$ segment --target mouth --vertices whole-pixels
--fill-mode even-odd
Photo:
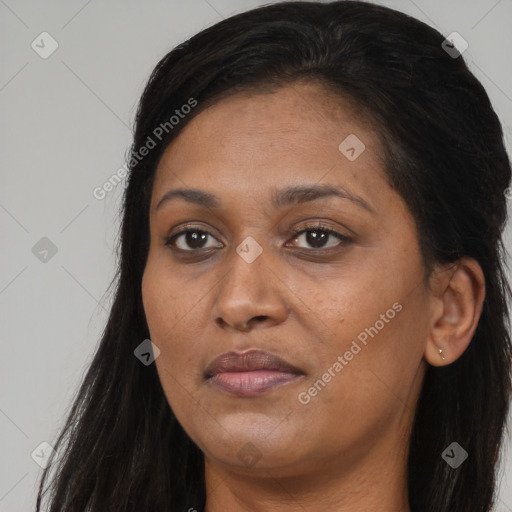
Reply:
[[[238,397],[248,397],[257,396],[270,390],[294,381],[304,375],[302,371],[275,355],[268,352],[257,350],[250,350],[242,353],[236,352],[229,352],[222,354],[209,364],[205,372],[205,379],[219,390]]]

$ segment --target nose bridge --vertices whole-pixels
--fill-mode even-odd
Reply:
[[[262,278],[268,271],[267,266],[272,263],[269,260],[269,250],[266,244],[258,242],[255,237],[248,235],[235,247],[229,257],[229,271],[224,285],[231,289],[241,288],[245,293],[255,297],[260,294],[265,285]],[[258,237],[261,242],[261,236]]]
[[[246,236],[233,250],[226,260],[228,268],[227,272],[221,280],[219,284],[220,289],[216,299],[213,313],[216,320],[222,319],[224,323],[234,325],[246,325],[253,317],[273,317],[275,322],[285,314],[285,300],[279,290],[278,281],[273,274],[278,271],[270,268],[275,261],[267,245],[261,244],[253,236]]]

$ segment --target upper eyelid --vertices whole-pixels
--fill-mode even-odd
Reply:
[[[332,234],[337,234],[346,238],[350,238],[342,233],[340,233],[336,228],[320,223],[314,223],[313,221],[309,221],[313,223],[310,225],[304,226],[299,229],[290,230],[289,234],[296,236],[306,231],[318,230],[319,231],[326,231]],[[179,236],[188,232],[199,232],[206,233],[212,237],[217,238],[209,229],[193,226],[188,226],[186,225],[176,232],[166,237],[167,239]]]

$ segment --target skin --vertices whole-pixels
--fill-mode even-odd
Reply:
[[[152,341],[161,351],[155,363],[167,400],[187,433],[204,453],[208,512],[253,511],[354,511],[409,512],[406,465],[410,429],[426,366],[450,364],[467,349],[480,315],[485,291],[483,274],[475,260],[465,259],[453,265],[437,268],[426,280],[414,220],[403,199],[389,185],[380,158],[382,154],[377,134],[352,105],[316,84],[296,83],[268,92],[242,92],[220,100],[194,117],[165,151],[156,173],[150,209],[151,244],[142,284],[143,303]],[[242,351],[253,348],[269,351],[303,371],[300,378],[250,398],[227,395],[204,379],[205,367],[224,351]],[[325,184],[342,187],[363,199],[373,211],[367,210],[357,202],[332,196],[275,208],[271,201],[275,190],[292,186]],[[298,400],[351,348],[359,333],[374,325],[396,302],[402,307],[361,349],[306,405]],[[217,196],[220,207],[205,207],[177,198],[155,208],[165,193],[175,188],[199,189]],[[337,147],[351,133],[365,143],[365,150],[352,162]],[[183,235],[166,247],[166,238],[186,228],[211,233],[204,242],[194,244]],[[263,250],[250,264],[235,250],[250,236]],[[331,235],[314,245],[315,224],[320,223],[351,239],[346,243]]]

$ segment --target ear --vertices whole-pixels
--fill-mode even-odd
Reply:
[[[465,257],[445,269],[433,274],[431,320],[424,356],[428,363],[434,366],[443,366],[448,365],[457,360],[468,347],[476,329],[482,311],[485,294],[485,280],[483,272],[477,261],[472,258]]]

